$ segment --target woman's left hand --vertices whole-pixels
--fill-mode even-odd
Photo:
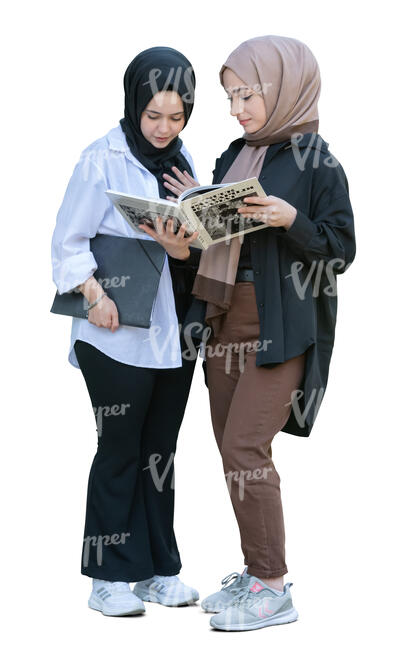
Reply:
[[[238,208],[238,212],[243,216],[265,223],[270,226],[277,227],[283,227],[287,230],[292,226],[297,214],[297,209],[293,206],[284,200],[275,196],[270,195],[266,197],[246,197],[242,200],[248,205],[245,207]]]
[[[175,259],[184,260],[188,259],[191,253],[189,247],[197,238],[199,234],[198,231],[195,231],[185,238],[186,228],[185,224],[181,225],[177,233],[175,235],[173,219],[169,218],[165,224],[162,217],[158,216],[155,221],[155,229],[151,228],[145,224],[139,224],[139,228],[149,235],[164,247],[168,254]]]
[[[165,173],[163,174],[163,178],[165,178],[164,186],[169,190],[173,192],[178,197],[187,189],[200,185],[187,171],[181,172],[176,166],[172,166],[172,170],[178,179],[176,179]],[[176,201],[175,197],[166,196],[167,200]]]

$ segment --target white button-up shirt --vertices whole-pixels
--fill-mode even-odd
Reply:
[[[133,156],[127,143],[120,124],[88,146],[82,153],[67,187],[62,204],[58,212],[52,242],[53,279],[60,294],[71,291],[90,277],[98,267],[88,241],[98,233],[119,236],[135,237],[152,240],[149,235],[136,233],[118,211],[105,193],[106,189],[153,198],[159,197],[158,183],[154,175]],[[109,329],[95,326],[83,318],[72,318],[71,338],[68,359],[73,366],[79,368],[73,345],[79,339],[89,343],[111,358],[130,365],[152,368],[174,368],[182,365],[178,323],[168,260],[166,256],[153,309],[150,329],[121,325],[113,334]],[[194,162],[183,144],[181,151],[190,164],[195,178]]]

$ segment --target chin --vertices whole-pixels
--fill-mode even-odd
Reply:
[[[172,142],[174,138],[172,137],[173,138],[169,138],[167,142],[163,143],[157,142],[157,141],[153,143],[156,148],[164,148],[168,146]]]

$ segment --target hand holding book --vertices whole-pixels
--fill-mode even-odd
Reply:
[[[274,227],[283,227],[287,230],[292,226],[297,214],[297,209],[286,201],[273,195],[263,197],[245,197],[243,200],[248,206],[238,208],[238,213],[245,217],[250,217]]]
[[[274,196],[270,195],[266,197],[246,197],[242,200],[247,204],[247,208],[239,208],[238,213],[245,217],[254,217],[258,220],[270,226],[278,227],[282,226],[287,230],[292,225],[297,213],[297,209],[285,201]],[[168,189],[178,196],[185,190],[191,187],[199,185],[186,171],[182,173],[177,167],[171,167],[177,178],[176,180],[167,173],[162,176],[168,180],[164,184]],[[168,196],[167,199],[176,202],[176,199]]]
[[[141,229],[162,245],[170,256],[180,260],[186,260],[190,255],[189,247],[195,240],[198,236],[197,230],[188,237],[186,233],[186,225],[182,224],[175,234],[173,218],[169,218],[164,224],[163,218],[159,215],[154,221],[155,228],[152,228],[145,224],[139,224],[139,228]]]

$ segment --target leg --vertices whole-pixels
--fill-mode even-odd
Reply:
[[[153,574],[153,563],[150,550],[149,532],[145,508],[140,463],[140,448],[141,434],[154,384],[154,370],[135,367],[115,361],[89,344],[78,340],[75,345],[75,351],[88,388],[98,427],[98,445],[89,476],[85,529],[82,558],[82,574],[105,580],[130,582],[147,578]]]
[[[235,284],[230,308],[224,318],[219,332],[216,337],[212,336],[207,343],[206,358],[206,369],[213,429],[219,450],[221,450],[223,437],[229,410],[235,389],[240,376],[240,355],[233,352],[237,345],[245,341],[253,341],[257,339],[260,331],[258,314],[255,293],[253,284],[249,282],[244,282]]]
[[[154,568],[154,574],[163,575],[174,575],[180,572],[181,562],[173,528],[174,506],[174,460],[179,430],[183,419],[194,370],[196,358],[188,360],[183,358],[181,368],[158,370],[156,379],[143,429],[141,447],[143,489],[149,533],[151,552]],[[186,348],[181,337],[182,351]]]
[[[283,514],[280,492],[280,479],[271,457],[271,442],[276,433],[282,429],[290,414],[291,393],[300,386],[304,370],[305,353],[271,369],[256,366],[254,352],[246,354],[246,366],[237,384],[226,422],[221,453],[232,502],[240,530],[242,548],[249,573],[262,579],[280,576],[288,572],[285,560],[285,538]]]
[[[215,437],[219,451],[221,451],[223,436],[229,410],[237,382],[239,377],[238,366],[236,362],[236,355],[231,355],[231,364],[228,372],[225,371],[225,356],[221,354],[222,344],[219,339],[212,337],[207,341],[206,358],[206,366],[212,424]]]

